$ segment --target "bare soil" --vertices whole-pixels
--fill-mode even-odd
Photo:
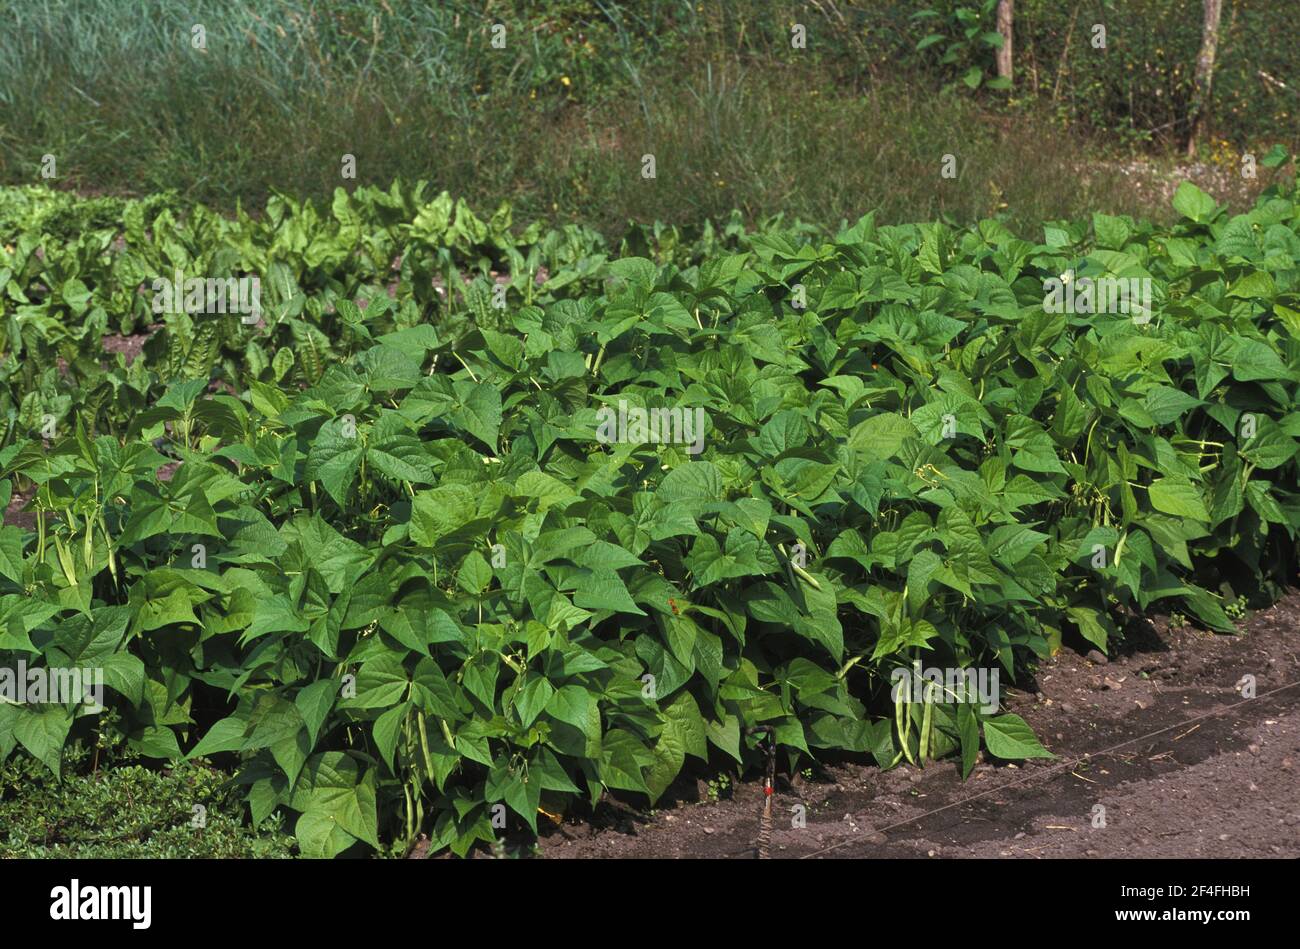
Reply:
[[[115,334],[106,334],[102,339],[102,348],[105,353],[112,354],[122,353],[128,366],[142,353],[145,344],[152,334],[152,329],[148,332],[126,336]]]
[[[37,526],[35,513],[23,510],[32,497],[33,492],[25,492],[15,491],[12,496],[0,520],[3,525],[13,525],[28,530],[35,530]]]
[[[1113,658],[1066,650],[1040,665],[1036,678],[1005,696],[1004,709],[1022,716],[1057,757],[1014,764],[983,760],[964,783],[951,760],[884,771],[871,764],[843,760],[822,769],[811,779],[778,775],[774,809],[771,857],[1029,857],[1300,857],[1300,593],[1292,593],[1270,609],[1252,615],[1237,635],[1219,635],[1187,627],[1172,629],[1164,617],[1132,623]],[[749,779],[714,803],[703,780],[693,788],[672,788],[678,802],[648,814],[614,802],[599,805],[590,820],[550,824],[540,847],[544,857],[754,858],[763,796],[761,781]],[[1243,698],[1244,676],[1254,676],[1255,698]],[[806,825],[797,827],[794,808],[802,806]]]

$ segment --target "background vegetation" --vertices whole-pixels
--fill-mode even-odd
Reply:
[[[580,221],[615,234],[631,220],[691,223],[738,208],[748,216],[781,212],[831,225],[876,208],[884,221],[921,220],[945,214],[965,223],[1001,211],[1020,224],[1096,211],[1166,213],[1167,195],[1137,187],[1121,160],[1143,152],[1158,157],[1182,139],[1200,32],[1199,0],[1124,0],[1072,4],[1025,0],[1016,6],[1016,86],[1007,93],[958,82],[976,68],[991,75],[993,50],[986,44],[941,43],[916,48],[931,33],[960,38],[955,0],[911,2],[607,0],[453,2],[250,0],[177,4],[160,0],[16,0],[0,12],[0,181],[36,181],[43,154],[56,156],[61,186],[134,195],[168,189],[221,206],[260,205],[273,189],[325,199],[340,181],[341,155],[356,155],[359,185],[422,178],[481,207],[511,200],[518,220]],[[1234,171],[1238,152],[1262,155],[1276,142],[1295,145],[1297,74],[1289,4],[1230,1],[1224,14],[1209,158]],[[959,156],[961,179],[940,186],[937,165],[945,152]],[[649,184],[638,173],[642,154],[656,155],[659,179]],[[807,28],[807,49],[792,49],[790,28],[798,22]],[[1105,51],[1088,42],[1094,21],[1108,28]],[[993,29],[988,3],[971,5],[982,28]],[[507,27],[506,49],[490,46],[495,22]],[[206,30],[206,51],[190,43],[195,23]]]

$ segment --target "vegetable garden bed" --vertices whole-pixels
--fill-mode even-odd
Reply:
[[[691,759],[760,764],[758,726],[771,726],[784,773],[823,753],[868,756],[882,769],[951,755],[968,776],[981,749],[1003,761],[1050,756],[1020,715],[937,690],[891,694],[894,669],[982,669],[1018,683],[1075,636],[1105,653],[1123,640],[1120,617],[1177,609],[1212,631],[1233,632],[1232,613],[1271,602],[1296,575],[1300,216],[1288,181],[1233,218],[1191,184],[1178,189],[1172,228],[1097,214],[1088,222],[1050,222],[1033,242],[997,224],[879,226],[870,215],[832,235],[778,221],[698,230],[639,228],[617,249],[583,228],[514,233],[505,207],[488,219],[420,187],[339,191],[329,211],[277,197],[257,220],[177,207],[168,199],[81,202],[37,190],[0,194],[0,403],[9,423],[0,451],[0,502],[20,492],[33,521],[0,527],[0,667],[101,669],[107,710],[77,702],[0,706],[0,758],[29,754],[57,773],[69,741],[121,744],[151,759],[207,758],[236,767],[254,823],[288,811],[301,853],[402,852],[422,833],[459,855],[611,792],[655,802]],[[156,312],[157,279],[179,272],[208,278],[261,279],[260,313]],[[1043,301],[1046,282],[1109,278],[1150,281],[1150,313],[1053,312]],[[137,359],[105,351],[104,340],[158,323]]]

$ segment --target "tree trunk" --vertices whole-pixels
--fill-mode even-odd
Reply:
[[[1204,10],[1202,43],[1195,70],[1193,99],[1187,147],[1187,157],[1195,157],[1197,139],[1202,134],[1207,105],[1210,97],[1219,36],[1219,30],[1222,8],[1222,0],[1203,0]]]
[[[1003,39],[1003,45],[997,51],[997,73],[999,78],[1004,78],[1010,83],[1012,79],[1013,67],[1013,26],[1014,0],[999,0],[997,11],[997,30]]]

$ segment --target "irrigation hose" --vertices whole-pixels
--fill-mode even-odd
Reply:
[[[770,848],[772,829],[772,800],[774,793],[775,760],[776,744],[772,726],[765,726],[748,727],[747,734],[766,733],[768,742],[767,753],[767,764],[764,782],[764,804],[760,819],[760,825],[757,843],[757,859],[770,859]]]

